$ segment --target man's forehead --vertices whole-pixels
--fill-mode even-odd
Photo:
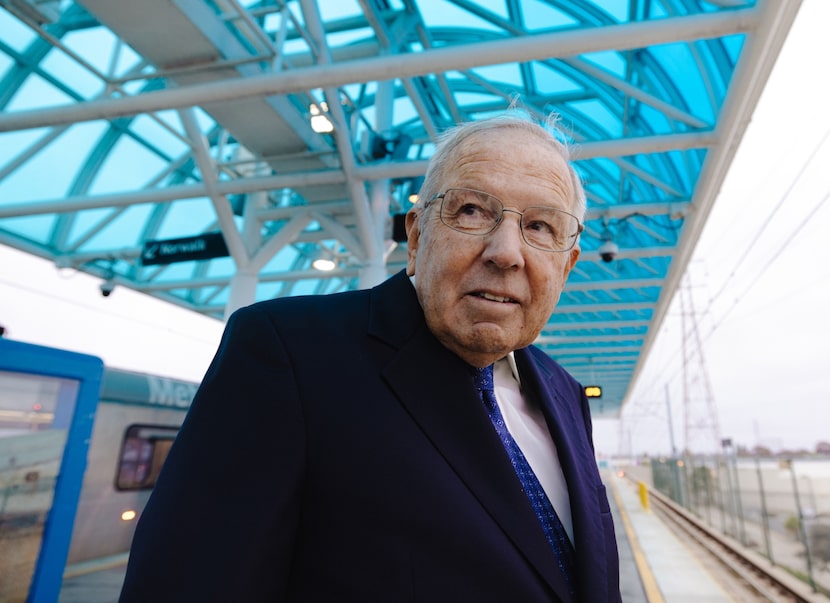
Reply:
[[[551,142],[524,130],[498,130],[477,132],[460,143],[447,158],[445,176],[448,185],[459,179],[493,176],[493,169],[498,170],[498,165],[504,163],[511,164],[511,176],[518,178],[527,177],[531,179],[550,180],[559,188],[563,179],[568,180],[568,168],[567,161]]]
[[[539,134],[527,130],[506,128],[497,128],[489,130],[484,130],[473,133],[460,142],[453,150],[449,158],[453,164],[481,156],[485,158],[497,155],[501,149],[537,147],[539,152],[548,157],[557,159],[557,164],[564,163],[564,158],[557,150],[553,141],[548,140]]]

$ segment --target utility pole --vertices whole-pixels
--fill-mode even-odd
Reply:
[[[667,383],[664,387],[665,392],[667,412],[668,428],[669,437],[670,441],[671,452],[673,457],[677,457],[677,450],[674,437],[673,424],[672,420],[671,405],[669,393],[669,387]]]
[[[687,271],[683,284],[679,290],[681,311],[683,378],[684,436],[685,441],[684,450],[687,454],[693,451],[716,453],[720,450],[721,441],[717,413],[705,362],[703,349],[689,275]]]

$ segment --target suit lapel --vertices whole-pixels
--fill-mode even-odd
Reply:
[[[596,462],[580,407],[578,387],[532,359],[529,349],[517,351],[516,357],[526,395],[532,395],[541,402],[546,419],[568,487],[574,532],[578,592],[580,600],[607,600],[607,594],[600,596],[597,590],[606,586],[606,559],[608,553],[605,549],[604,528],[602,524],[598,485],[594,472],[589,470]]]
[[[569,598],[566,585],[530,504],[472,383],[469,366],[437,341],[427,328],[411,285],[397,275],[373,291],[370,332],[399,349],[383,371],[383,376],[409,414],[443,457],[513,543],[563,601]]]

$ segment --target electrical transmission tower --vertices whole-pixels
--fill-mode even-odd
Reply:
[[[680,296],[681,316],[683,375],[683,398],[685,451],[689,453],[712,453],[720,450],[721,442],[717,411],[705,361],[704,354],[696,312],[690,276],[687,271],[679,291]]]

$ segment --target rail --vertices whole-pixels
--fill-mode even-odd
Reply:
[[[656,490],[647,488],[653,511],[660,516],[670,528],[689,537],[703,550],[733,575],[735,580],[754,593],[760,600],[778,602],[829,603],[830,599],[820,592],[814,592],[811,587],[783,569],[774,565],[766,558],[754,551],[746,549],[737,541],[714,530],[687,510]]]

